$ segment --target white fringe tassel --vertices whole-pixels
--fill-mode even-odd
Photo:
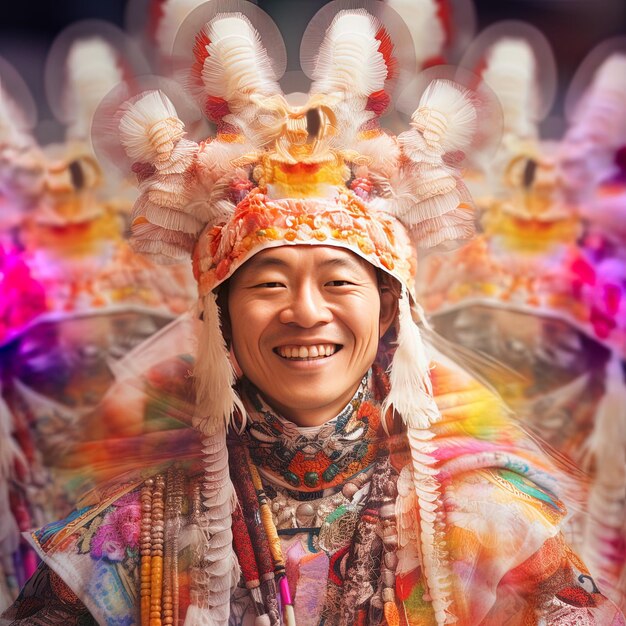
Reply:
[[[433,399],[429,370],[429,359],[418,327],[412,319],[410,297],[407,287],[403,287],[402,294],[399,303],[397,346],[389,371],[390,391],[383,404],[383,416],[391,406],[399,413],[407,427],[426,429],[440,418],[439,412]]]
[[[229,475],[228,454],[226,443],[226,431],[223,425],[213,435],[203,440],[205,475],[201,492],[204,506],[204,510],[193,533],[194,540],[193,551],[196,555],[196,561],[199,565],[193,573],[189,607],[185,619],[184,626],[227,626],[230,614],[230,600],[232,591],[239,581],[240,575],[239,565],[232,546],[232,512],[236,504],[235,491]]]
[[[221,330],[219,313],[216,294],[210,293],[203,298],[203,310],[204,318],[199,338],[199,347],[195,371],[197,390],[196,414],[193,425],[206,435],[212,435],[223,423],[227,428],[237,410],[242,417],[246,416],[244,406],[233,388],[235,375]]]

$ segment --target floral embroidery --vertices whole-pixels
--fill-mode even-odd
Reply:
[[[104,515],[102,521],[92,537],[89,548],[90,555],[95,559],[105,559],[112,562],[119,562],[130,556],[134,556],[138,548],[141,513],[138,492],[133,492],[121,498]]]

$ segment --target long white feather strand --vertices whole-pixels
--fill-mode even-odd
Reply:
[[[229,619],[231,594],[239,579],[240,574],[239,567],[232,545],[232,512],[235,505],[234,489],[229,474],[225,427],[221,424],[217,430],[203,440],[203,447],[205,471],[201,492],[204,510],[198,518],[193,520],[181,540],[181,547],[190,547],[196,563],[193,569],[190,596],[190,604],[184,621],[185,626],[226,626]]]
[[[437,462],[433,455],[436,447],[430,426],[442,417],[432,395],[432,386],[429,373],[429,359],[418,328],[412,317],[409,292],[404,286],[399,303],[397,346],[390,369],[390,392],[383,405],[383,416],[391,406],[398,413],[407,427],[407,436],[411,452],[411,469],[417,504],[416,516],[422,565],[436,620],[438,626],[452,623],[455,619],[449,612],[451,601],[451,575],[445,537],[440,517],[444,514],[439,483],[435,466]]]
[[[199,351],[195,371],[197,394],[197,402],[193,425],[208,437],[203,442],[205,471],[202,492],[204,511],[200,521],[200,528],[205,539],[205,550],[202,561],[205,565],[196,572],[192,600],[185,622],[185,626],[226,626],[229,618],[231,592],[239,579],[239,567],[232,545],[232,512],[235,505],[235,491],[229,476],[226,431],[233,415],[237,409],[243,417],[244,409],[233,388],[234,374],[220,326],[219,311],[215,294],[210,293],[203,300],[203,311],[204,317],[198,343],[203,348]]]
[[[200,333],[199,342],[200,347],[195,372],[197,383],[197,416],[194,420],[194,426],[206,434],[210,434],[222,424],[227,427],[236,411],[243,416],[245,412],[243,405],[233,388],[235,380],[235,375],[221,331],[219,312],[215,294],[211,293],[203,298],[203,312],[204,318]]]

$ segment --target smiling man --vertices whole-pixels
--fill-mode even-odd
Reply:
[[[125,103],[113,118],[142,190],[133,217],[135,247],[165,257],[183,257],[192,251],[199,288],[201,325],[195,357],[193,398],[180,368],[159,366],[145,374],[147,416],[163,410],[180,418],[193,400],[193,424],[203,437],[175,450],[163,449],[155,466],[149,466],[147,438],[139,440],[143,474],[122,473],[68,519],[30,534],[44,564],[5,617],[16,624],[101,624],[268,625],[532,625],[577,623],[619,626],[625,621],[564,540],[560,527],[567,513],[558,486],[566,479],[513,422],[499,400],[463,370],[424,345],[417,322],[419,310],[414,299],[415,245],[426,247],[467,235],[471,213],[454,164],[470,146],[479,116],[470,93],[448,81],[436,81],[425,90],[408,132],[393,138],[378,128],[377,117],[389,103],[388,91],[399,67],[392,44],[398,34],[365,11],[322,12],[307,32],[305,50],[319,52],[309,69],[314,80],[307,104],[294,107],[276,85],[276,64],[261,46],[251,21],[273,28],[255,5],[241,5],[247,14],[219,14],[211,2],[206,26],[193,33],[192,83],[219,131],[213,140],[197,144],[184,138],[184,127],[169,99],[161,92],[147,91]],[[134,355],[143,366],[167,357],[157,342]],[[110,466],[127,464],[119,455]]]
[[[379,340],[393,323],[398,303],[388,287],[381,291],[375,268],[352,252],[328,246],[311,247],[295,246],[270,249],[260,252],[236,272],[230,282],[228,296],[233,352],[247,379],[260,389],[270,404],[286,418],[299,426],[319,426],[334,417],[348,404],[376,356]]]

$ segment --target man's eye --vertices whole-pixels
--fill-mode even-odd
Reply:
[[[333,287],[348,286],[354,284],[350,281],[346,280],[334,280],[326,283],[328,287],[329,286]]]
[[[284,284],[276,281],[270,281],[266,282],[260,283],[254,286],[261,288],[277,288],[284,287]]]

